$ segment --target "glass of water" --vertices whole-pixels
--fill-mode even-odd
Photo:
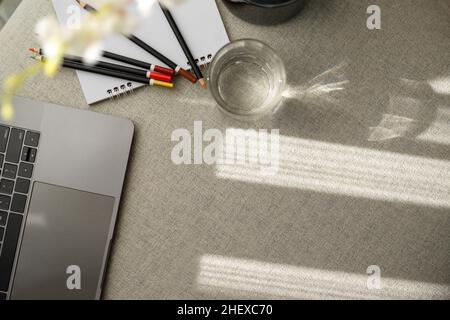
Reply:
[[[245,39],[232,42],[221,49],[216,55],[211,63],[209,70],[209,88],[220,109],[227,114],[240,120],[253,120],[270,115],[276,110],[281,103],[286,83],[286,72],[283,61],[271,47],[257,40]]]

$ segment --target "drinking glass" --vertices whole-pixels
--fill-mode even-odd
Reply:
[[[286,84],[286,71],[283,62],[275,51],[267,45],[257,40],[249,39],[244,39],[229,43],[218,52],[211,63],[208,76],[211,94],[216,101],[220,110],[233,117],[242,120],[254,120],[272,114],[278,107],[283,99],[282,95]]]

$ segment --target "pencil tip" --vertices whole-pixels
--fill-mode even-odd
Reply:
[[[205,79],[199,79],[199,82],[202,88],[206,89],[207,87],[207,83]]]

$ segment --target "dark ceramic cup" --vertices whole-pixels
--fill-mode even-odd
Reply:
[[[244,20],[254,24],[269,25],[282,23],[288,21],[300,12],[304,6],[307,0],[223,0],[228,9],[236,16]]]

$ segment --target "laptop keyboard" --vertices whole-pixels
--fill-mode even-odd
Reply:
[[[40,133],[32,131],[0,125],[0,300],[5,299],[8,290],[18,243],[27,202],[31,190],[31,181],[39,143]]]

